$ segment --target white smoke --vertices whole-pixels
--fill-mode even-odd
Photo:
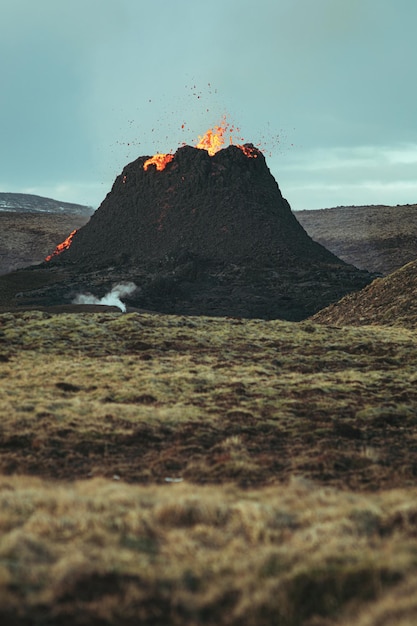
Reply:
[[[125,283],[120,283],[113,287],[111,291],[107,293],[104,297],[100,299],[89,293],[83,294],[78,294],[72,302],[74,304],[89,304],[113,306],[120,308],[122,312],[126,312],[126,305],[121,301],[121,297],[131,295],[138,287],[132,282],[127,282]]]

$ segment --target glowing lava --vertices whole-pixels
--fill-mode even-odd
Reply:
[[[198,136],[198,143],[196,144],[196,148],[201,149],[205,149],[211,157],[220,150],[224,143],[224,135],[227,130],[227,126],[224,122],[222,125],[216,126],[212,129],[207,130],[207,132],[202,136]]]
[[[255,147],[251,145],[237,145],[237,147],[241,149],[244,154],[249,158],[257,158],[258,156],[258,149]]]
[[[257,158],[259,150],[251,145],[234,144],[233,135],[234,131],[240,133],[240,129],[227,123],[225,115],[220,124],[208,129],[203,136],[198,136],[198,141],[194,147],[206,150],[210,156],[214,156],[221,149],[225,142],[225,135],[229,133],[229,140],[231,145],[235,145],[249,158]],[[158,171],[162,171],[171,160],[175,157],[172,153],[166,154],[157,154],[145,161],[143,167],[146,172],[150,165],[155,165]],[[239,137],[239,141],[243,141],[243,137]],[[185,127],[183,123],[182,128]]]
[[[146,172],[150,165],[155,165],[157,170],[160,171],[164,170],[167,164],[173,160],[174,155],[170,153],[166,154],[159,153],[148,159],[144,164],[143,168]]]
[[[45,258],[45,261],[49,261],[56,256],[60,254],[65,250],[69,248],[72,242],[74,236],[78,229],[74,229],[70,234],[62,243],[58,244],[53,252]]]
[[[230,124],[226,121],[226,116],[224,116],[220,125],[215,126],[207,131],[204,136],[199,136],[196,148],[201,149],[206,149],[211,157],[221,149],[225,142],[225,135],[229,132],[229,141],[231,145],[234,145],[243,151],[248,158],[257,158],[258,154],[258,150],[254,147],[249,145],[243,145],[234,142],[233,134],[236,132],[240,133],[240,129]],[[243,137],[239,137],[239,141],[243,141]]]

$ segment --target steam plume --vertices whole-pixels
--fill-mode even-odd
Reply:
[[[132,282],[128,282],[126,283],[120,283],[113,287],[111,291],[107,293],[104,297],[100,299],[89,293],[83,294],[78,294],[72,303],[75,304],[89,304],[113,306],[120,308],[122,312],[126,312],[126,305],[121,301],[121,297],[131,295],[138,287]]]

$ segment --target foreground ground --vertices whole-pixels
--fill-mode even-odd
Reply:
[[[45,312],[30,311],[0,315],[0,512],[0,623],[5,624],[198,624],[299,625],[358,624],[411,625],[417,622],[417,457],[417,335],[414,329],[327,327],[311,323],[108,313],[51,315]]]

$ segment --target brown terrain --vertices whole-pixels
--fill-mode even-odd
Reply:
[[[57,244],[65,239],[72,230],[80,228],[88,221],[89,217],[80,215],[57,215],[46,213],[30,213],[0,212],[0,274],[7,274],[17,269],[41,263]]]
[[[341,300],[318,312],[312,319],[321,323],[341,325],[372,325],[399,326],[413,329],[417,329],[417,260],[408,263],[404,266],[385,277],[376,279],[360,292],[347,295]]]
[[[417,203],[408,205],[386,206],[381,205],[353,207],[348,206],[314,211],[296,211],[294,215],[313,239],[332,251],[335,255],[358,268],[386,275],[417,258]]]
[[[171,207],[156,203],[155,215],[142,223],[147,243],[138,254],[133,226],[120,249],[113,241],[103,246],[99,236],[112,226],[116,208],[122,216],[139,210],[137,179],[143,187],[144,175],[138,163],[127,166],[102,206],[62,258],[0,277],[0,619],[1,625],[144,626],[414,626],[417,622],[417,399],[416,260],[376,280],[315,245],[297,224],[282,196],[265,214],[258,208],[253,240],[242,231],[242,246],[220,245],[214,234],[228,214],[209,219],[209,209],[201,217],[202,231],[208,231],[207,249],[173,250],[181,239],[163,231]],[[384,219],[380,236],[372,226],[373,257],[366,257],[362,235],[353,231],[351,241],[361,259],[344,260],[382,274],[399,262],[405,225],[393,218],[390,232]],[[98,298],[121,280],[135,281],[139,291],[125,298],[128,314],[106,307],[70,304],[76,292],[92,290]],[[202,157],[198,177],[212,182],[229,157],[238,178],[267,176],[263,167],[231,150],[215,162]],[[251,220],[250,207],[239,204],[226,226],[239,232],[239,220]],[[267,250],[279,248],[271,268],[262,254],[261,241]],[[262,236],[275,227],[286,228],[286,239]],[[257,315],[272,304],[283,319]],[[176,180],[174,169],[162,185],[165,196]],[[150,171],[149,188],[159,189],[158,171]],[[149,238],[156,233],[161,246],[150,246]],[[129,225],[122,220],[116,243]],[[319,211],[322,234],[327,214]],[[329,240],[341,241],[341,230],[337,231]],[[211,314],[191,315],[199,308]],[[202,299],[204,285],[211,297]],[[219,258],[230,248],[231,258]],[[393,236],[400,244],[393,252]],[[296,296],[304,296],[297,310]],[[137,311],[147,305],[153,312]]]
[[[49,253],[75,229],[81,228],[88,220],[93,211],[91,207],[63,202],[28,194],[0,192],[0,275],[8,273],[20,268],[41,263]]]

